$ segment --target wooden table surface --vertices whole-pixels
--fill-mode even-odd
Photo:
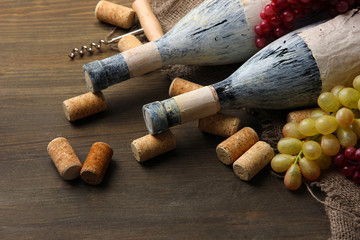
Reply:
[[[82,64],[116,54],[110,50],[72,61],[66,56],[71,49],[103,38],[113,27],[99,22],[93,17],[97,0],[51,0],[47,1],[37,0],[22,1],[2,0],[0,4],[0,233],[0,239],[291,239],[327,239],[330,235],[329,221],[322,205],[315,200],[304,187],[293,193],[285,188],[281,179],[274,176],[268,167],[264,169],[250,182],[245,182],[236,177],[231,167],[226,166],[217,159],[215,147],[225,139],[202,133],[197,129],[196,122],[174,127],[173,132],[177,141],[177,149],[141,164],[133,157],[130,146],[131,141],[147,134],[141,111],[142,105],[157,100],[165,99],[170,82],[160,71],[113,86],[103,91],[109,108],[103,113],[71,124],[67,121],[62,109],[62,101],[87,92],[82,73]],[[104,141],[113,147],[114,155],[103,183],[97,186],[88,185],[80,179],[65,181],[61,179],[46,150],[48,142],[59,136],[67,138],[83,162],[93,142]],[[249,126],[259,130],[255,120],[240,111],[243,122],[242,126]],[[132,0],[116,1],[130,7]]]

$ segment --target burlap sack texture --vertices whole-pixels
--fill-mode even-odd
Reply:
[[[311,186],[316,186],[326,193],[325,201],[317,200],[323,203],[330,221],[331,239],[347,239],[360,240],[360,186],[347,179],[341,174],[339,169],[335,168],[324,173],[318,181],[312,183]],[[235,71],[242,63],[230,65],[214,67],[198,66],[190,66],[178,65],[166,67],[161,70],[165,73],[170,80],[176,77],[179,77],[205,85],[214,83],[223,80]],[[165,33],[193,8],[204,0],[149,0],[152,8],[160,23]],[[285,122],[287,111],[266,111],[255,109],[248,109],[249,113],[258,115],[262,125],[261,139],[268,142],[272,147],[276,148],[277,141],[282,137],[281,132],[282,127]],[[139,22],[137,22],[135,28],[139,26]]]

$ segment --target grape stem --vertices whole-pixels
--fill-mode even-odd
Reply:
[[[294,164],[298,164],[299,159],[300,159],[303,152],[302,149],[298,154],[295,160]]]

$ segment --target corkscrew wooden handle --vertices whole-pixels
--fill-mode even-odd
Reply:
[[[132,3],[132,7],[139,19],[141,25],[148,40],[150,41],[154,41],[160,38],[164,35],[162,28],[158,20],[152,10],[148,0],[135,0],[133,4]]]

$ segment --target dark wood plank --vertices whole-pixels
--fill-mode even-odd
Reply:
[[[231,168],[222,164],[216,156],[214,147],[224,139],[199,132],[194,122],[172,129],[177,141],[177,149],[142,164],[137,163],[132,155],[130,147],[131,141],[146,134],[141,112],[142,104],[166,98],[169,80],[157,72],[116,85],[104,91],[109,106],[105,112],[72,124],[67,121],[63,113],[61,104],[63,100],[87,92],[80,67],[85,63],[112,55],[112,50],[71,61],[66,57],[71,49],[101,39],[111,30],[112,26],[97,22],[93,13],[97,1],[72,1],[68,0],[54,1],[19,1],[1,0],[0,8],[0,161],[0,239],[290,239],[327,239],[330,235],[329,222],[322,205],[315,201],[304,187],[296,192],[287,192],[281,180],[272,175],[267,167],[250,182],[243,182],[235,176]],[[114,157],[104,181],[100,186],[89,186],[79,179],[64,182],[59,176],[46,151],[47,144],[58,135],[68,139],[83,162],[93,142],[105,141],[114,148]],[[255,120],[241,112],[244,124],[260,130]],[[131,0],[118,0],[122,5],[131,6]]]

